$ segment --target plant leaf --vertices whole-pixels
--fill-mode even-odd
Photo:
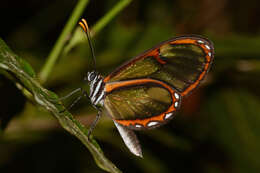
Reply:
[[[27,62],[13,53],[0,37],[0,68],[6,71],[13,76],[15,76],[14,80],[18,79],[15,81],[18,88],[22,90],[26,97],[33,98],[36,103],[40,105],[46,110],[52,113],[58,120],[62,127],[75,136],[87,147],[93,156],[98,166],[106,171],[116,173],[121,172],[112,162],[105,157],[101,149],[96,141],[92,138],[89,140],[87,136],[87,129],[81,124],[76,120],[73,117],[68,111],[64,111],[63,112],[64,108],[60,102],[58,102],[58,98],[56,94],[47,90],[41,86],[37,79],[33,69],[31,67]]]

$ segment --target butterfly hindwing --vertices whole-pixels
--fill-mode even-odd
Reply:
[[[153,128],[162,125],[173,117],[176,111],[180,105],[180,95],[169,86],[161,81],[152,79],[134,79],[136,80],[131,80],[116,82],[107,83],[105,87],[106,95],[104,102],[105,109],[108,111],[110,116],[112,116],[113,120],[120,124],[136,130]]]

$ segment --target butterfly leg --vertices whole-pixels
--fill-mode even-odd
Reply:
[[[89,97],[86,91],[81,88],[79,88],[73,91],[67,95],[63,97],[59,98],[59,102],[60,101],[64,100],[70,97],[76,93],[79,92],[81,92],[81,95],[76,98],[68,107],[67,110],[69,110],[84,96],[86,96],[89,100]],[[66,111],[66,109],[64,109],[64,110],[59,113],[61,113]]]
[[[82,88],[78,88],[74,90],[65,96],[58,98],[54,99],[50,99],[50,101],[53,101],[51,102],[58,104],[56,103],[64,100],[65,100],[70,97],[76,93],[80,91],[82,92],[84,90]]]
[[[91,124],[88,131],[88,135],[87,133],[88,138],[89,138],[92,132],[100,118],[102,114],[100,113],[102,113],[101,109],[95,106],[95,107],[98,111],[98,113],[95,119]]]
[[[78,88],[74,90],[65,96],[59,98],[58,100],[61,101],[65,100],[73,95],[78,92],[83,92],[83,89],[82,88]]]

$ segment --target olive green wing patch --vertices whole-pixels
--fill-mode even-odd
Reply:
[[[178,37],[167,41],[160,44],[131,60],[125,64],[120,67],[108,76],[103,81],[108,82],[121,81],[139,78],[150,78],[155,79],[166,82],[172,86],[182,94],[182,96],[186,95],[195,88],[197,87],[200,82],[205,76],[209,69],[213,60],[214,50],[212,43],[208,40],[200,37]]]

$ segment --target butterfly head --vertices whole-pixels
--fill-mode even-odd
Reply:
[[[98,75],[99,74],[95,71],[90,71],[92,72],[88,72],[86,77],[85,80],[87,80],[89,82],[93,81]]]

